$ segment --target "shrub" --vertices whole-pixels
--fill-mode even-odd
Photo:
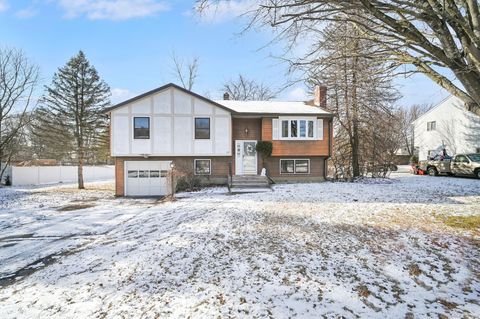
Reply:
[[[265,168],[265,163],[266,159],[270,157],[272,153],[273,149],[273,146],[271,142],[269,141],[258,141],[256,147],[256,151],[261,154],[262,158],[262,164]]]
[[[200,179],[196,176],[192,174],[186,174],[177,179],[175,188],[176,192],[185,191],[193,191],[197,190],[200,186]]]
[[[414,155],[410,157],[409,162],[411,164],[417,164],[419,160],[418,157],[419,156]]]

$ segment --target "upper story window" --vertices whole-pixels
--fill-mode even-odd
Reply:
[[[314,132],[315,122],[314,120],[298,119],[293,119],[289,120],[281,120],[281,139],[314,139]]]
[[[436,121],[430,121],[432,122],[427,122],[427,131],[432,131],[436,130]]]
[[[195,118],[195,139],[210,139],[210,118]]]
[[[134,117],[134,139],[149,139],[150,137],[150,118],[148,117]]]

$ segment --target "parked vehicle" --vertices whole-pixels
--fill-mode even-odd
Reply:
[[[443,157],[437,157],[434,159],[424,161],[420,161],[419,165],[419,169],[426,172],[431,176],[436,176],[440,174],[456,175],[461,176],[474,176],[480,179],[480,153],[473,153],[469,154],[458,154],[452,157],[447,156]]]

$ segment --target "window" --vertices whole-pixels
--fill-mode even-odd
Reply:
[[[209,159],[195,159],[194,162],[195,175],[210,175],[211,173],[211,160]]]
[[[299,140],[308,139],[314,139],[315,120],[299,119],[293,119],[291,120],[281,120],[281,139],[295,139]]]
[[[314,136],[314,122],[312,121],[308,121],[308,136],[309,138],[313,138]]]
[[[160,171],[156,170],[151,170],[150,173],[150,178],[159,178],[160,176]]]
[[[148,178],[149,176],[149,171],[147,170],[142,170],[138,171],[138,177],[141,178]]]
[[[282,137],[284,138],[288,138],[289,136],[289,131],[288,127],[289,121],[282,121]]]
[[[307,159],[281,159],[280,162],[280,173],[283,174],[309,174],[309,167],[310,161]]]
[[[134,170],[129,170],[128,173],[128,178],[138,178],[138,171]]]
[[[210,139],[210,118],[195,118],[195,139]]]
[[[160,174],[161,172],[161,175],[159,176],[163,177],[167,177],[168,175],[168,171],[166,170],[161,170]]]
[[[464,163],[469,163],[469,161],[466,156],[462,155],[459,155],[455,157],[455,162]]]
[[[300,126],[300,132],[299,137],[306,137],[306,122],[305,120],[301,120],[300,122],[299,120]]]
[[[134,117],[134,139],[149,139],[150,137],[150,118],[148,117]]]
[[[290,121],[291,124],[290,137],[297,137],[297,121],[295,120]]]
[[[427,131],[432,131],[436,130],[436,121],[431,121],[433,122],[427,122]]]
[[[308,174],[309,172],[309,161],[307,160],[296,160],[295,163],[295,173],[300,174]]]
[[[477,149],[476,147],[476,152],[474,153],[480,153],[480,147],[478,147]]]
[[[294,160],[282,160],[280,161],[281,165],[281,173],[294,173]]]

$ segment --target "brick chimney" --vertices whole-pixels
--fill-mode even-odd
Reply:
[[[230,100],[230,98],[229,93],[225,92],[223,96],[223,99],[226,100]]]
[[[314,100],[313,102],[315,106],[320,106],[318,107],[326,108],[327,96],[327,88],[328,87],[316,85],[314,91]]]

